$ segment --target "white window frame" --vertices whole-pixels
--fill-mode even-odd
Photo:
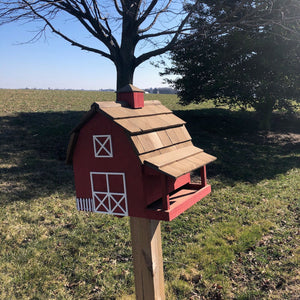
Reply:
[[[113,157],[113,153],[112,144],[111,135],[93,135],[93,141],[94,153],[96,158],[111,158]],[[103,155],[98,154],[103,150],[107,153]],[[99,139],[99,138],[106,138],[103,143]],[[109,145],[109,149],[106,147],[104,147],[108,144]]]

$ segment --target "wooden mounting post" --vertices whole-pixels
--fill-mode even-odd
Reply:
[[[160,221],[141,218],[130,217],[130,222],[132,246],[135,281],[136,300],[164,300],[165,298],[162,254],[161,237],[161,230]]]

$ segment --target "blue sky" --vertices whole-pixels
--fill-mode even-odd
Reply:
[[[87,52],[83,51],[76,47],[72,46],[62,39],[51,33],[47,34],[47,38],[42,38],[38,41],[33,43],[27,43],[34,35],[34,31],[36,24],[24,24],[17,23],[0,26],[0,88],[16,88],[69,89],[81,89],[94,90],[110,88],[115,88],[116,82],[116,75],[113,63],[97,54]],[[152,66],[149,62],[146,62],[136,69],[134,80],[134,85],[140,88],[158,87],[167,86],[162,83],[163,79],[158,74],[160,70]]]

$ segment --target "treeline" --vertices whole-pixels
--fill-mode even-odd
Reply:
[[[143,89],[146,93],[155,94],[177,94],[177,91],[175,89],[167,87],[162,87],[160,88],[149,88]],[[106,92],[115,92],[115,90],[113,89],[99,89],[99,91]]]
[[[178,92],[175,89],[167,87],[164,87],[160,88],[151,88],[145,89],[144,88],[145,92],[152,94],[175,94]]]

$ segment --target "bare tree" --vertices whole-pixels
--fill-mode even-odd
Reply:
[[[149,1],[113,0],[100,1],[92,0],[21,0],[17,1],[0,1],[0,24],[18,21],[43,21],[35,38],[39,38],[49,27],[52,32],[58,35],[72,45],[101,55],[113,62],[117,71],[117,89],[133,81],[133,76],[135,68],[150,58],[164,53],[173,47],[181,33],[188,29],[187,21],[191,13],[183,13],[183,7],[181,1],[167,0],[162,1],[156,0]],[[81,42],[71,33],[66,33],[64,29],[57,25],[57,20],[70,18],[80,23],[90,35],[91,44],[93,39],[100,41],[105,47],[93,47],[88,41]],[[138,55],[142,47],[147,50]],[[162,24],[161,19],[169,25]]]
[[[133,82],[133,75],[136,68],[150,58],[164,53],[175,47],[177,42],[183,34],[189,33],[192,29],[189,21],[198,6],[204,3],[203,10],[207,10],[208,1],[188,0],[72,0],[18,0],[0,1],[0,24],[19,21],[31,21],[36,22],[41,21],[38,33],[32,39],[39,38],[49,29],[72,45],[101,55],[113,62],[117,72],[117,89]],[[278,0],[238,0],[233,1],[219,0],[210,3],[216,2],[220,5],[233,4],[229,14],[225,17],[221,15],[218,20],[212,20],[211,27],[218,23],[226,25],[233,22],[237,24],[241,23],[245,24],[248,15],[253,15],[253,11],[259,11],[261,16],[261,6],[266,11],[271,7],[273,2]],[[79,41],[73,31],[69,32],[56,21],[70,20],[78,22],[90,35],[90,40]],[[100,41],[95,48],[93,40]],[[260,5],[250,5],[257,1]]]

